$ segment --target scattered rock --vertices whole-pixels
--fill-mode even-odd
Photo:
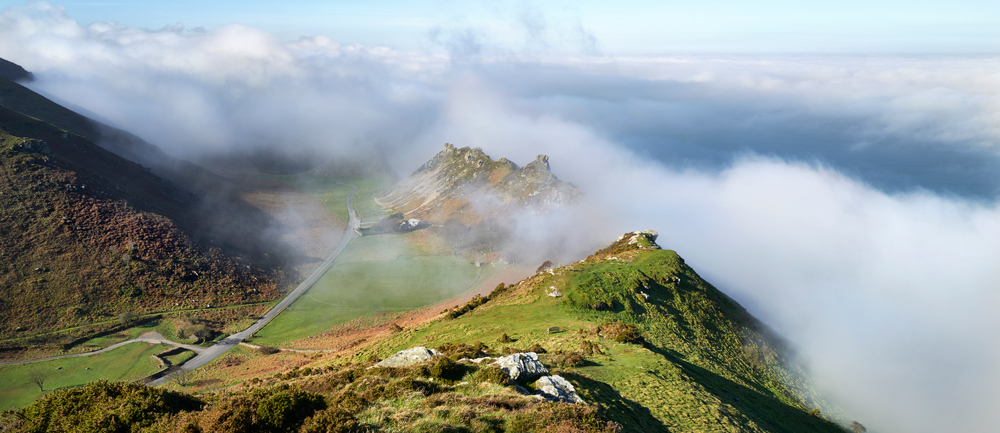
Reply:
[[[444,354],[434,349],[429,349],[422,346],[416,347],[400,351],[376,364],[372,367],[403,367],[425,362],[429,361],[432,356]]]
[[[559,375],[545,376],[535,382],[535,387],[537,394],[551,401],[582,404],[587,404],[584,400],[578,396],[573,385]]]
[[[554,286],[550,286],[549,290],[546,291],[547,296],[554,297],[561,297],[562,295],[560,291]]]
[[[544,365],[539,362],[537,354],[533,352],[517,353],[504,357],[499,358],[494,362],[507,373],[513,382],[521,382],[542,376],[549,372]]]
[[[24,141],[19,144],[14,146],[14,149],[26,152],[42,154],[42,155],[51,156],[51,151],[48,145],[45,141],[34,139],[30,139]]]

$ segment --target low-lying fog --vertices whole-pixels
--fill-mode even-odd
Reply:
[[[524,164],[545,152],[556,175],[579,186],[588,198],[580,207],[520,225],[522,239],[558,243],[565,259],[580,258],[627,231],[651,228],[661,232],[660,245],[677,250],[695,269],[795,343],[824,391],[870,431],[983,432],[1000,430],[1000,340],[994,334],[1000,327],[1000,207],[1000,56],[653,55],[625,57],[606,54],[549,57],[489,54],[454,38],[451,55],[404,52],[376,46],[342,45],[321,35],[287,42],[258,29],[233,24],[208,32],[191,32],[179,27],[153,31],[105,23],[83,25],[43,2],[0,12],[0,55],[36,73],[32,88],[82,112],[132,132],[178,156],[195,159],[200,153],[268,149],[296,155],[343,155],[378,148],[401,175],[409,173],[448,143],[483,148],[487,154]]]

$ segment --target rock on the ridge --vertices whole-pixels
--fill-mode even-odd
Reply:
[[[570,403],[587,404],[584,400],[578,396],[573,385],[559,375],[543,376],[535,382],[535,388],[539,395],[551,401],[558,401]]]
[[[507,356],[498,358],[494,363],[504,370],[514,382],[521,382],[542,376],[549,373],[543,364],[539,362],[537,354],[533,352],[526,353],[517,353]]]
[[[429,361],[432,356],[443,354],[435,349],[429,349],[423,346],[419,346],[413,348],[402,350],[374,365],[373,367],[402,367],[414,365],[420,363]]]

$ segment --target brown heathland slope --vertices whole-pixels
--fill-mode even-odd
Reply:
[[[38,332],[111,319],[122,313],[137,313],[185,308],[239,304],[276,298],[282,275],[273,262],[263,261],[213,242],[198,243],[181,225],[195,226],[205,216],[196,208],[197,197],[154,175],[145,168],[102,149],[85,138],[15,112],[0,107],[0,291],[0,336],[7,346],[39,343],[15,338]]]

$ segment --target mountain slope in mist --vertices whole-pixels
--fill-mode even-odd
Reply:
[[[407,178],[398,183],[378,197],[379,202],[384,206],[402,213],[404,217],[426,219],[436,222],[455,219],[464,224],[475,224],[485,219],[520,212],[540,212],[546,208],[570,203],[580,199],[581,192],[572,184],[559,180],[550,170],[547,156],[541,155],[525,166],[521,167],[505,158],[496,161],[484,154],[480,148],[457,148],[447,143],[444,149]]]
[[[0,108],[0,249],[0,303],[0,338],[5,349],[39,346],[67,347],[122,324],[118,316],[274,300],[285,277],[278,261],[252,248],[252,242],[229,243],[225,231],[213,230],[211,212],[219,207],[203,206],[204,199],[152,173],[146,168],[96,145],[89,137],[5,107],[26,107],[26,111],[55,118],[68,126],[85,127],[90,120],[59,106],[6,79],[0,78],[5,106]],[[248,219],[233,217],[229,223],[239,226]],[[62,329],[63,333],[45,333]]]

